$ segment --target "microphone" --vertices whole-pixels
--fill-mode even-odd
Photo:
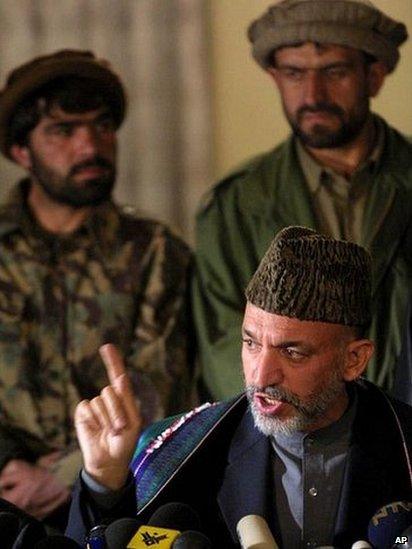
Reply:
[[[20,531],[15,539],[11,549],[25,549],[29,547],[32,547],[46,536],[46,532],[44,526],[40,522],[33,520],[33,521],[25,525]]]
[[[397,501],[386,505],[382,507],[375,513],[370,522],[368,528],[368,536],[369,540],[375,549],[386,549],[393,546],[397,537],[407,528],[412,524],[412,502]]]
[[[104,534],[105,543],[102,547],[105,549],[122,549],[123,547],[127,547],[128,543],[132,538],[142,524],[142,522],[135,518],[123,518],[115,521],[109,525],[107,527]],[[93,545],[90,544],[90,549],[95,549]]]
[[[371,545],[366,541],[362,540],[358,540],[360,541],[356,541],[353,545],[352,543],[351,549],[373,549]]]
[[[201,524],[199,516],[189,505],[178,502],[170,502],[160,507],[152,516],[149,521],[149,525],[167,528],[172,528],[181,532],[188,530],[201,530]]]
[[[171,502],[160,507],[151,517],[148,525],[141,526],[129,543],[128,549],[143,549],[150,545],[155,545],[159,549],[168,549],[172,548],[174,542],[182,532],[190,530],[200,530],[200,520],[198,515],[189,505],[177,502]]]
[[[81,546],[73,540],[62,535],[52,535],[44,538],[35,545],[33,549],[81,549]]]
[[[179,535],[173,543],[171,547],[173,549],[213,549],[210,540],[203,534],[199,532],[192,530],[188,530]]]
[[[19,528],[19,519],[16,515],[8,511],[4,511],[0,513],[0,528],[2,544],[5,549],[11,549],[14,541],[17,536]]]
[[[86,549],[106,549],[106,544],[105,533],[107,526],[106,524],[100,524],[93,527],[90,531],[86,538]]]
[[[137,519],[121,519],[114,522],[106,528],[105,535],[107,549],[142,549],[153,545],[158,549],[171,549],[177,539],[181,538],[177,547],[181,549],[187,548],[200,549],[207,549],[211,545],[205,545],[205,536],[194,530],[200,530],[200,520],[196,512],[189,506],[182,503],[173,502],[161,506],[151,517],[148,524],[144,525]],[[188,539],[193,545],[186,545]]]
[[[239,520],[237,527],[237,532],[242,549],[279,549],[264,518],[257,515],[248,515]]]

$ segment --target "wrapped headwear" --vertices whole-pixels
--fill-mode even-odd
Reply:
[[[311,229],[293,226],[281,230],[271,243],[258,268],[246,289],[246,297],[249,302],[267,312],[302,320],[327,322],[356,327],[368,326],[371,318],[371,259],[369,253],[363,248],[351,242],[337,240],[320,234]]]
[[[379,10],[369,0],[283,0],[268,8],[264,14],[249,26],[248,35],[255,60],[265,69],[273,64],[273,53],[277,48],[296,45],[307,42],[328,43],[359,49],[371,55],[385,64],[389,72],[393,71],[399,59],[398,47],[408,38],[406,26],[402,23],[394,20]]]

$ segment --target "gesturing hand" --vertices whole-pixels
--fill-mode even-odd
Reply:
[[[128,466],[132,456],[141,427],[141,418],[127,373],[121,355],[114,345],[106,344],[100,348],[100,353],[105,365],[110,384],[101,391],[100,395],[89,401],[85,400],[78,404],[75,414],[75,424],[86,471],[101,484],[112,489],[120,489],[124,484],[128,474]]]

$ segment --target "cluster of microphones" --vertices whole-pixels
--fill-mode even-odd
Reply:
[[[397,501],[383,506],[374,514],[368,525],[368,540],[358,540],[351,545],[350,549],[412,549],[412,502]],[[265,520],[257,515],[250,515],[241,519],[237,526],[238,536],[242,549],[280,549],[273,536]],[[314,549],[349,549],[349,547],[337,547],[329,545],[322,545]]]
[[[145,548],[168,549],[212,549],[221,545],[213,545],[209,539],[202,531],[201,522],[196,512],[186,504],[173,502],[161,506],[153,515],[147,524],[143,524],[138,518],[122,518],[107,524],[98,525],[92,528],[85,542],[86,549],[141,549]],[[412,502],[394,502],[381,507],[370,520],[368,531],[368,541],[360,540],[353,543],[351,549],[412,549]],[[77,549],[82,547],[73,540],[62,535],[47,536],[42,524],[33,520],[21,526],[21,516],[9,511],[2,511],[0,515],[0,548],[5,549]],[[280,549],[265,520],[257,515],[247,515],[238,522],[237,531],[241,549]],[[318,546],[318,549],[349,549],[329,546]]]
[[[202,533],[201,521],[197,513],[187,504],[175,502],[171,502],[160,507],[152,516],[146,525],[137,518],[125,518],[116,520],[107,526],[97,526],[91,530],[87,542],[87,549],[141,549],[145,548],[168,549],[212,549],[212,545],[207,536]]]

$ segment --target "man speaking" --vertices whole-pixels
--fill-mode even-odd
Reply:
[[[370,319],[370,257],[363,248],[353,243],[335,240],[303,227],[289,227],[280,231],[272,242],[246,290],[247,303],[242,328],[242,357],[246,391],[234,400],[203,406],[185,415],[155,424],[144,433],[129,467],[141,423],[121,358],[111,346],[101,349],[111,382],[96,399],[79,403],[76,414],[76,425],[85,465],[74,496],[67,533],[81,543],[91,527],[109,517],[138,514],[144,522],[163,504],[174,500],[188,504],[198,512],[213,547],[238,547],[237,525],[244,516],[257,515],[265,519],[277,544],[286,549],[324,546],[349,547],[358,540],[367,539],[368,522],[379,508],[392,502],[411,500],[410,452],[412,436],[412,412],[410,407],[390,399],[376,386],[360,379],[373,352],[373,342],[365,337]]]

